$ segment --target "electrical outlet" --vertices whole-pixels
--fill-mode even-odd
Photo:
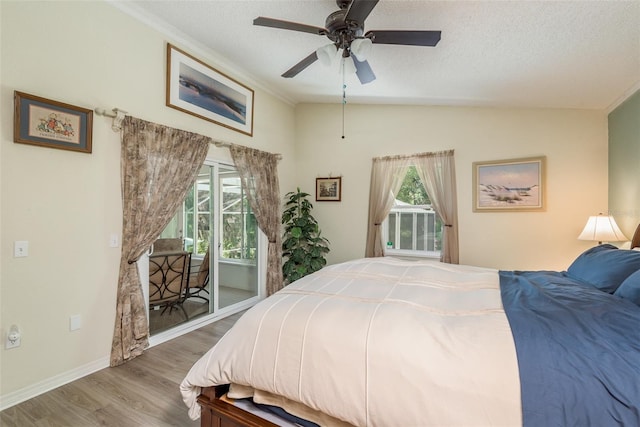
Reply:
[[[5,344],[5,349],[9,349],[21,346],[21,334],[19,329],[16,325],[12,325],[7,334]]]
[[[14,244],[14,257],[28,257],[29,242],[27,241],[15,241]]]

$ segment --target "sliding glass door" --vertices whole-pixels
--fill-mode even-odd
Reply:
[[[219,172],[220,216],[220,224],[218,236],[220,248],[218,255],[218,308],[224,308],[258,295],[258,270],[257,266],[258,254],[258,227],[241,184],[239,176],[235,168],[225,167],[220,167]]]
[[[195,184],[186,197],[182,206],[156,242],[149,258],[149,268],[150,330],[152,335],[189,322],[224,311],[257,299],[259,295],[259,251],[260,233],[244,192],[237,170],[233,166],[221,163],[207,162],[200,170]],[[189,261],[183,272],[183,289],[175,302],[165,304],[152,302],[156,281],[169,278],[166,273],[153,274],[162,263],[170,270],[170,266],[165,257],[173,256],[177,253],[187,254]],[[173,247],[167,249],[167,243],[172,243]],[[170,274],[180,275],[179,271]]]

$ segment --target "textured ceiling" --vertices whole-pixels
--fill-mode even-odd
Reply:
[[[368,60],[378,79],[362,86],[354,74],[345,78],[348,103],[542,107],[606,109],[640,83],[640,1],[455,1],[381,0],[365,22],[365,30],[442,30],[442,39],[436,47],[374,45]],[[323,36],[251,25],[254,17],[263,16],[324,27],[325,17],[338,8],[334,0],[293,0],[125,1],[112,0],[112,4],[166,33],[170,41],[189,53],[205,52],[236,79],[268,90],[291,102],[341,102],[342,80],[338,64],[327,68],[318,61],[292,79],[281,78],[281,74],[317,48],[330,42]]]

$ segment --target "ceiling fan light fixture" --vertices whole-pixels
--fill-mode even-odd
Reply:
[[[323,65],[328,66],[332,64],[337,52],[337,47],[333,44],[328,44],[317,49],[316,52],[318,59]]]
[[[368,38],[357,38],[351,42],[351,51],[357,58],[361,62],[366,60],[372,48],[372,41]]]
[[[325,28],[306,24],[265,17],[256,17],[252,24],[260,26],[302,32],[326,37],[334,43],[315,50],[281,75],[285,78],[290,78],[295,76],[317,61],[325,65],[331,65],[341,50],[343,59],[340,63],[340,71],[346,74],[347,69],[355,71],[361,84],[372,82],[376,78],[367,60],[373,43],[379,44],[421,46],[436,46],[441,39],[441,31],[417,30],[377,30],[364,32],[365,21],[380,0],[335,0],[340,10],[331,13],[325,20]],[[344,61],[347,57],[352,57],[351,61]]]

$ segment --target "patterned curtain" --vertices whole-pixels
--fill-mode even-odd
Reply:
[[[239,172],[243,186],[246,192],[249,203],[253,211],[260,229],[264,232],[268,239],[267,266],[267,276],[266,280],[267,296],[271,295],[283,288],[281,230],[281,206],[277,168],[278,155],[257,150],[247,147],[231,144],[229,148],[235,165]]]
[[[388,156],[373,159],[370,188],[369,203],[368,226],[365,254],[366,257],[380,257],[384,256],[384,247],[382,239],[382,229],[381,225],[388,215],[394,204],[394,195],[398,193],[410,164],[408,156]]]
[[[458,224],[457,213],[457,195],[455,175],[454,150],[441,152],[427,153],[416,155],[415,165],[419,176],[428,194],[435,212],[439,215],[443,222],[442,248],[440,261],[447,263],[459,264]]]
[[[122,252],[120,265],[115,323],[110,362],[111,366],[117,366],[141,354],[148,345],[149,334],[146,308],[136,262],[147,250],[171,219],[195,181],[197,174],[207,155],[210,139],[200,135],[171,128],[127,116],[122,125],[121,173],[123,205],[123,223]]]

